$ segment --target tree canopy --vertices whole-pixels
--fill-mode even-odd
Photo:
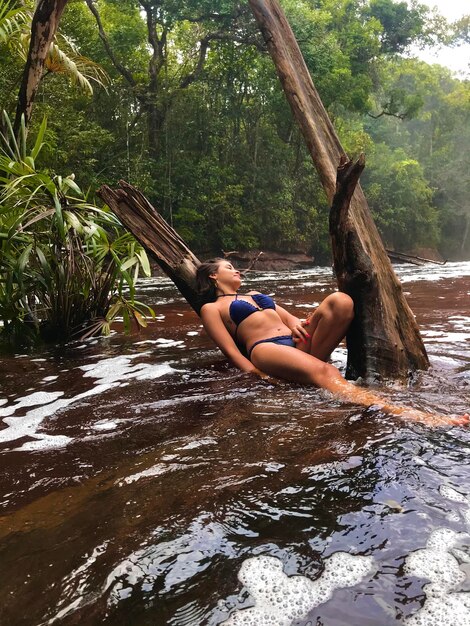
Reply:
[[[99,80],[87,94],[63,72],[46,68],[40,82],[29,129],[33,136],[45,115],[48,119],[48,130],[40,164],[46,171],[75,174],[82,189],[91,189],[124,178],[141,188],[197,252],[256,248],[310,252],[319,260],[328,261],[327,203],[246,2],[230,0],[77,0],[66,3],[55,43],[66,54],[75,54],[95,68]],[[467,140],[470,105],[468,80],[456,78],[445,68],[429,65],[407,55],[411,46],[462,40],[465,35],[464,19],[452,26],[422,3],[386,0],[283,0],[283,5],[323,101],[350,156],[365,150],[367,161],[363,184],[386,245],[409,253],[420,247],[435,247],[446,257],[467,259],[470,249],[468,175],[462,152]],[[34,3],[0,1],[0,26],[2,106],[13,116],[24,62],[19,51],[23,14],[34,10]]]

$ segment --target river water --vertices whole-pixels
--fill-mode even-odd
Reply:
[[[1,625],[78,624],[199,626],[223,624],[341,626],[435,625],[468,626],[470,619],[470,430],[462,428],[431,428],[339,402],[322,391],[281,382],[276,387],[234,370],[201,332],[200,322],[167,279],[152,279],[141,282],[139,298],[154,306],[158,319],[142,332],[126,336],[121,334],[34,353],[1,356],[0,436],[1,474],[0,559],[0,621]],[[451,263],[444,266],[396,267],[422,331],[433,367],[405,388],[392,384],[383,392],[395,402],[438,413],[462,413],[470,408],[470,263]],[[245,287],[275,294],[277,300],[302,317],[335,288],[330,269],[316,268],[306,271],[252,274]],[[342,347],[333,354],[333,362],[344,369],[346,353]]]

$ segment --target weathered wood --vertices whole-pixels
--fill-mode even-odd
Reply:
[[[336,190],[331,207],[329,224],[335,271],[339,288],[350,295],[355,303],[355,318],[347,334],[348,356],[346,376],[350,378],[369,377],[378,370],[382,376],[393,377],[399,372],[423,367],[421,357],[426,354],[414,317],[408,326],[403,326],[398,319],[399,311],[396,307],[396,293],[403,291],[397,278],[391,292],[379,291],[380,287],[377,277],[373,260],[365,252],[354,221],[350,215],[350,203],[365,164],[365,158],[362,154],[357,161],[353,162],[343,158],[338,168]],[[385,312],[395,311],[397,317],[376,312],[376,302],[380,302]],[[408,350],[410,346],[418,345],[420,349],[417,354]],[[388,325],[383,327],[385,321]]]
[[[349,377],[380,375],[400,378],[406,376],[410,370],[426,369],[429,364],[414,316],[405,299],[399,281],[395,275],[369,210],[362,189],[357,185],[351,198],[348,220],[352,228],[351,235],[355,240],[354,255],[349,257],[350,266],[347,271],[339,266],[338,281],[339,288],[346,291],[349,282],[341,277],[351,274],[368,276],[369,288],[360,297],[367,297],[367,301],[355,299],[357,318],[351,333],[358,337],[358,341],[350,341],[348,345],[350,351],[359,353],[351,355],[352,362],[357,363],[357,368],[348,368]],[[277,0],[248,0],[264,38],[269,52],[273,60],[288,101],[301,130],[327,196],[331,204],[336,191],[336,170],[341,158],[346,156],[332,124],[316,90],[290,26]]]
[[[99,196],[119,218],[124,226],[129,230],[146,249],[162,269],[172,280],[191,306],[198,314],[203,303],[197,291],[196,284],[196,270],[200,262],[177,233],[159,214],[141,192],[131,185],[122,180],[118,182],[121,188],[113,190],[105,184],[97,191]]]

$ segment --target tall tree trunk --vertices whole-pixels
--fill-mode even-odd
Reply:
[[[367,291],[367,301],[357,301],[357,294],[351,293],[359,314],[353,328],[354,341],[347,344],[350,352],[347,375],[352,378],[373,376],[404,377],[415,369],[426,369],[429,365],[426,353],[415,318],[405,299],[399,282],[394,273],[369,210],[362,190],[358,184],[352,196],[348,215],[357,239],[357,251],[351,268],[345,268],[335,262],[337,266],[339,288],[349,293],[350,283],[345,279],[346,271],[366,275],[372,283]],[[277,0],[248,0],[264,38],[269,52],[273,60],[290,106],[299,125],[330,203],[335,195],[337,164],[346,156],[326,111],[316,90],[290,26]]]
[[[68,0],[39,0],[32,21],[30,46],[19,92],[14,128],[15,133],[18,134],[21,124],[21,118],[23,114],[27,126],[31,116],[32,108],[39,84],[43,74],[46,57],[57,30],[60,19]]]

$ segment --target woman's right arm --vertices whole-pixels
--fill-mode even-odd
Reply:
[[[242,355],[235,342],[227,330],[224,324],[219,311],[217,307],[210,303],[208,303],[201,308],[201,317],[204,328],[209,336],[216,344],[220,349],[232,362],[236,367],[243,371],[253,373],[260,375],[262,374],[247,358]]]

